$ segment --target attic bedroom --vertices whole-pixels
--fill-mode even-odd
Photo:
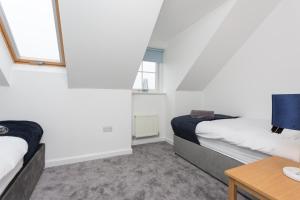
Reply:
[[[296,0],[133,0],[76,0],[0,0],[0,200],[211,200],[300,200],[300,57],[300,2]]]

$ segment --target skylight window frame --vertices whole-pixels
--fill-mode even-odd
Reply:
[[[60,15],[59,4],[58,0],[52,0],[53,11],[54,21],[55,21],[56,35],[58,47],[58,49],[60,57],[60,61],[58,62],[52,60],[33,58],[21,57],[18,51],[17,46],[15,42],[12,34],[9,27],[8,23],[6,19],[5,13],[0,3],[0,30],[2,34],[7,47],[11,56],[11,57],[16,64],[42,65],[64,67],[66,66],[64,49],[63,38]]]

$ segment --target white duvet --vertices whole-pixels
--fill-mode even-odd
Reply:
[[[296,131],[285,129],[282,134],[275,134],[270,131],[271,127],[271,122],[263,120],[258,120],[242,118],[236,119],[228,119],[211,121],[207,121],[199,123],[196,128],[196,134],[202,137],[213,139],[219,139],[241,147],[245,147],[265,153],[271,155],[284,157],[295,161],[300,162],[300,131]]]
[[[1,136],[0,139],[0,182],[1,184],[1,179],[17,166],[20,161],[23,160],[24,155],[27,153],[28,146],[26,141],[20,138],[16,137],[5,136]]]

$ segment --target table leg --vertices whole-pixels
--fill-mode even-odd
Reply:
[[[234,180],[230,179],[229,178],[228,193],[228,200],[237,200],[237,186],[235,184]]]

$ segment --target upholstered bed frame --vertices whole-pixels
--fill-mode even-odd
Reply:
[[[2,195],[1,194],[0,200],[29,200],[32,193],[44,169],[45,165],[45,144],[40,144],[38,149],[36,153],[34,155],[23,167],[18,173],[8,186]]]
[[[174,149],[175,153],[184,159],[188,161],[199,168],[227,185],[229,179],[225,176],[224,171],[231,168],[243,165],[241,162],[212,150],[179,137],[174,134]],[[247,193],[243,191],[238,191],[242,194],[248,198],[254,200],[255,198],[251,196]]]

